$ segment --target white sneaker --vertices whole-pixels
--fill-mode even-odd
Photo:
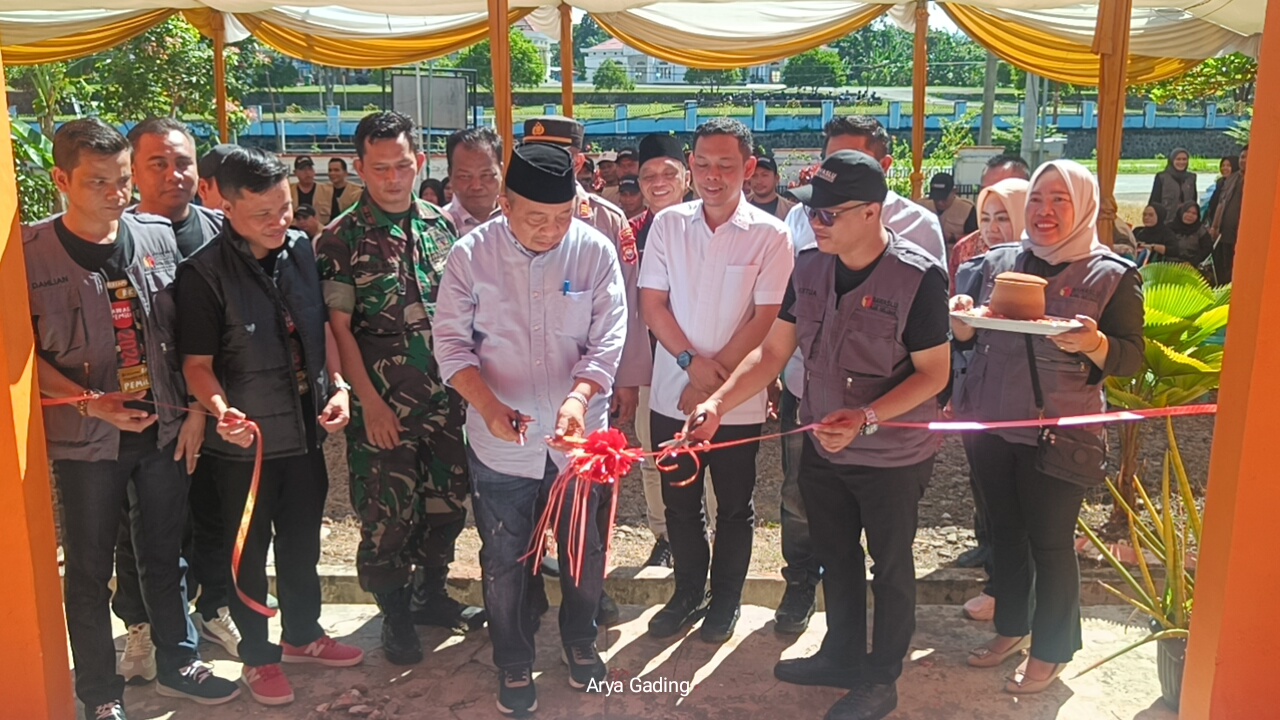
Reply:
[[[150,626],[147,622],[129,626],[124,652],[118,662],[117,671],[125,680],[126,684],[137,685],[147,684],[155,680],[157,672],[154,646],[151,639]]]
[[[203,639],[221,646],[233,657],[239,658],[238,645],[242,638],[240,633],[230,615],[228,607],[220,607],[217,616],[212,619],[205,619],[200,613],[196,613],[195,623]]]

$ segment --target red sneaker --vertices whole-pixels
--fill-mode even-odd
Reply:
[[[332,667],[347,667],[360,664],[364,657],[364,652],[356,647],[339,643],[326,635],[304,647],[298,647],[282,642],[282,662],[291,663],[317,664]]]
[[[257,667],[244,666],[241,679],[254,699],[261,704],[272,706],[292,703],[295,697],[291,686],[278,664],[271,664]]]

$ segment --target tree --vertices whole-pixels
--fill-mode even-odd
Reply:
[[[592,83],[596,90],[620,90],[627,91],[635,89],[635,83],[626,70],[624,66],[613,60],[605,60],[597,69],[592,78]]]
[[[573,36],[574,52],[574,66],[577,71],[577,78],[586,81],[587,74],[584,51],[607,40],[610,36],[598,24],[590,15],[584,15],[581,21],[574,30]]]
[[[878,20],[869,26],[836,41],[832,46],[845,61],[849,69],[849,84],[865,86],[908,86],[912,84],[914,63],[914,36],[887,20]],[[971,87],[982,87],[985,70],[985,49],[965,35],[941,29],[930,29],[928,35],[929,50],[928,83],[932,85]],[[1001,62],[998,81],[1001,86],[1017,86],[1010,66]]]
[[[785,85],[799,88],[840,87],[847,83],[848,72],[844,61],[836,51],[823,48],[815,48],[789,59],[782,71],[782,80]]]
[[[532,87],[542,84],[546,77],[546,69],[541,55],[536,46],[521,32],[515,28],[511,28],[509,34],[510,39],[511,73],[513,85],[519,87]],[[478,85],[492,89],[492,69],[490,44],[487,40],[467,48],[459,55],[455,63],[455,67],[475,70]]]
[[[1257,74],[1257,61],[1240,53],[1233,54],[1209,59],[1182,75],[1168,80],[1135,88],[1131,91],[1136,95],[1145,95],[1158,104],[1173,102],[1192,102],[1228,98],[1245,107],[1252,104]]]
[[[691,68],[686,71],[684,78],[687,83],[692,84],[709,86],[714,93],[721,86],[738,84],[743,81],[743,74],[741,69],[734,68],[725,70],[704,70]]]
[[[52,63],[8,68],[8,81],[15,89],[32,93],[33,108],[38,118],[41,132],[52,139],[55,129],[56,117],[65,105],[87,103],[93,88],[84,77],[76,77],[69,62]]]

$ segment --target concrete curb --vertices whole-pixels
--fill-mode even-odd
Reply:
[[[606,590],[618,604],[647,607],[664,605],[673,591],[674,583],[671,569],[650,567],[619,567],[611,571],[606,581]],[[976,569],[944,568],[917,572],[917,603],[923,605],[959,605],[980,593],[985,584],[985,573]],[[319,567],[323,602],[327,604],[364,604],[373,602],[372,596],[360,588],[355,569],[349,566],[323,566]],[[1081,571],[1081,604],[1086,606],[1123,604],[1102,587],[1101,581],[1120,588],[1124,582],[1111,570],[1090,569]],[[747,578],[742,603],[777,608],[787,584],[781,575],[752,575]],[[460,601],[476,605],[483,605],[482,585],[478,570],[454,572],[448,580],[455,597]],[[552,605],[560,603],[559,582],[552,580],[545,585]],[[268,570],[271,589],[275,593],[275,569],[271,566]],[[1164,575],[1156,568],[1152,568],[1157,580]],[[822,593],[819,593],[819,610],[823,609]]]

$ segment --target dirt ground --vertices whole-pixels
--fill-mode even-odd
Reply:
[[[917,568],[925,570],[953,565],[956,557],[974,544],[972,520],[974,514],[967,459],[958,437],[948,436],[935,464],[933,479],[920,505],[920,524],[915,546]],[[762,443],[757,461],[758,475],[754,498],[757,522],[751,570],[755,574],[775,574],[782,568],[779,517],[782,474],[779,442],[775,440]],[[325,446],[331,481],[326,513],[329,531],[322,546],[324,563],[352,565],[359,540],[359,525],[349,501],[344,439],[335,436]],[[640,566],[647,558],[654,541],[645,521],[645,506],[638,468],[621,483],[617,525],[613,538],[611,561],[612,566]],[[1179,445],[1190,477],[1202,490],[1207,476],[1214,417],[1179,418],[1175,423]],[[1167,448],[1164,423],[1147,420],[1142,429],[1144,471],[1139,474],[1150,494],[1158,494],[1162,459]],[[1088,493],[1082,515],[1091,526],[1100,527],[1111,513],[1112,502],[1104,487]],[[457,547],[457,565],[477,568],[480,543],[471,517]],[[1110,474],[1115,475],[1119,443],[1113,430],[1110,440],[1112,463]],[[776,424],[769,425],[765,433],[777,432]],[[630,427],[624,430],[635,440]]]

